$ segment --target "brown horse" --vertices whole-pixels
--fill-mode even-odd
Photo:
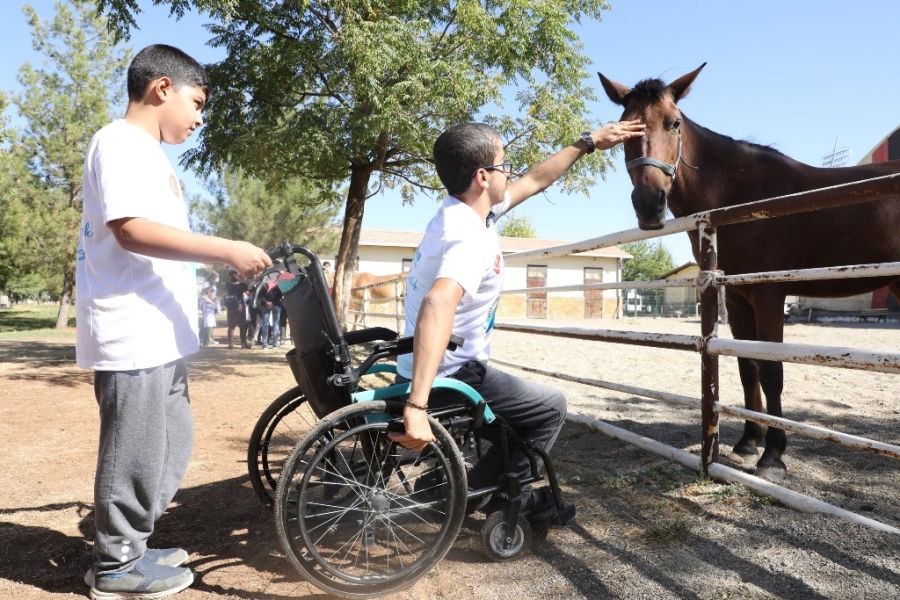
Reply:
[[[362,320],[361,313],[364,309],[364,295],[366,291],[370,300],[394,299],[398,296],[395,283],[388,283],[363,290],[358,288],[403,277],[406,273],[398,273],[387,275],[377,275],[366,272],[355,272],[352,277],[350,310],[358,312],[353,315],[355,324]],[[405,296],[405,278],[400,284],[400,297]]]
[[[715,133],[689,120],[676,105],[685,96],[703,66],[667,85],[658,79],[643,80],[632,89],[599,75],[609,100],[624,107],[621,120],[639,120],[647,125],[645,136],[624,142],[626,164],[633,184],[632,201],[641,229],[660,229],[664,224],[667,206],[675,217],[900,172],[900,161],[844,168],[816,168],[796,161],[772,149]],[[900,261],[900,199],[856,205],[720,227],[718,233],[718,267],[728,275],[756,272]],[[900,280],[896,277],[728,286],[725,294],[730,326],[735,339],[783,342],[785,296],[840,297],[869,292],[888,284],[893,295],[900,300]],[[743,435],[728,458],[740,464],[749,463],[758,455],[757,447],[765,441],[765,451],[756,464],[756,474],[778,481],[787,474],[782,455],[786,446],[785,431],[746,422]],[[769,415],[782,416],[783,363],[742,358],[738,361],[746,408],[762,413],[761,385]],[[694,254],[699,261],[698,232],[689,233]]]

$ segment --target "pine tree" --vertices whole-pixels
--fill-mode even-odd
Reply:
[[[113,46],[105,19],[97,15],[94,5],[88,0],[70,0],[69,5],[56,1],[54,19],[44,22],[33,8],[26,5],[23,9],[32,30],[32,46],[46,59],[41,67],[34,67],[27,62],[20,67],[18,79],[25,92],[15,96],[13,101],[25,123],[16,150],[25,157],[29,177],[23,186],[23,208],[27,214],[23,248],[32,253],[46,274],[61,278],[60,291],[61,303],[56,327],[66,327],[74,286],[76,253],[82,206],[82,177],[84,156],[92,135],[110,120],[113,98],[124,99],[124,72],[128,51]]]

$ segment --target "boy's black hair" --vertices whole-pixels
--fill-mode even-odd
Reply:
[[[435,166],[438,176],[450,195],[458,196],[468,189],[478,168],[492,164],[497,151],[497,145],[500,140],[499,134],[490,126],[479,123],[468,123],[453,127],[440,135],[436,141],[433,148]]]
[[[210,84],[208,76],[203,66],[187,54],[177,48],[162,44],[157,44],[144,47],[133,59],[128,69],[127,78],[127,88],[129,100],[136,101],[142,99],[151,82],[161,77],[166,77],[170,78],[175,89],[185,86],[198,87],[202,88],[208,101],[210,93]]]

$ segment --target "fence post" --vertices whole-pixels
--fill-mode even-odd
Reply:
[[[718,356],[710,354],[707,343],[717,336],[718,306],[718,294],[715,278],[717,273],[716,236],[716,229],[707,223],[700,223],[700,241],[698,286],[700,286],[701,322],[701,424],[702,431],[701,463],[704,474],[708,474],[709,466],[717,462],[719,454],[718,414],[715,410],[715,404],[718,400],[719,387],[718,366]]]
[[[399,335],[402,333],[401,328],[401,290],[402,280],[395,281],[395,307],[396,331]]]
[[[368,326],[369,300],[370,291],[368,288],[363,290],[363,304],[362,308],[363,312],[362,319],[363,328],[367,330]]]

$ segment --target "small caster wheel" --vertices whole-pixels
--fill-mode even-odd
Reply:
[[[523,516],[519,516],[515,527],[508,542],[505,538],[506,525],[508,518],[508,510],[492,512],[487,518],[481,533],[481,538],[483,550],[490,559],[496,562],[504,562],[514,560],[520,557],[523,551],[531,547],[532,531],[530,524]]]

